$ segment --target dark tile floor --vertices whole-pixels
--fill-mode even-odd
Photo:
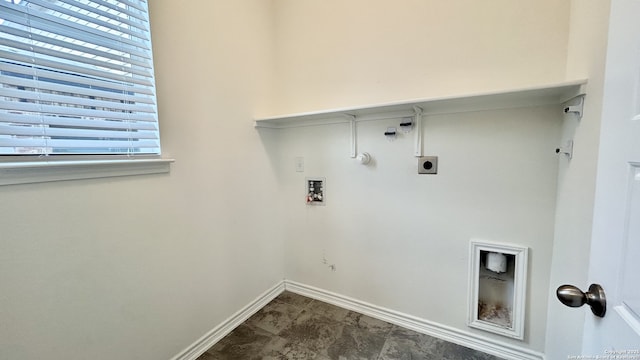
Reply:
[[[285,291],[257,313],[235,329],[196,360],[259,359],[273,359],[360,360],[364,359],[381,360],[413,360],[417,359],[440,360],[501,360],[496,357],[425,335],[345,309]]]

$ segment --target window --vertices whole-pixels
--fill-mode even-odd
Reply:
[[[70,155],[87,155],[91,158],[100,155],[118,155],[128,158],[144,155],[160,155],[160,147],[147,2],[140,0],[0,0],[0,157],[24,159],[60,156],[66,160],[78,158]]]

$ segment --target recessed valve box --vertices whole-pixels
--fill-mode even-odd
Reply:
[[[305,178],[306,186],[306,201],[307,205],[325,205],[326,201],[326,179],[321,177],[316,177],[312,178]]]
[[[473,239],[470,243],[469,313],[468,326],[520,340],[524,339],[525,312],[528,248],[523,246],[494,243]]]

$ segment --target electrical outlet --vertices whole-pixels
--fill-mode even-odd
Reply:
[[[418,158],[418,174],[437,174],[438,162],[438,156],[425,156]]]

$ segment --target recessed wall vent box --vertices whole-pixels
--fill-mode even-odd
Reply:
[[[520,246],[501,244],[472,240],[470,248],[470,259],[469,290],[470,302],[468,326],[521,340],[524,338],[525,298],[528,248]]]

